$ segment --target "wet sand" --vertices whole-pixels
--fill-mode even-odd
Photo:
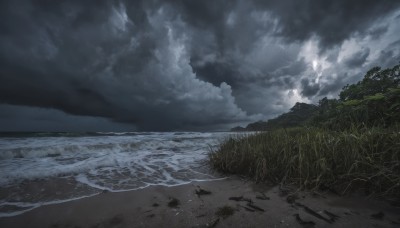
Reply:
[[[172,187],[154,186],[139,190],[115,193],[107,192],[91,197],[54,205],[46,205],[14,217],[0,218],[0,227],[5,228],[29,227],[34,228],[81,228],[85,227],[96,228],[113,227],[117,228],[130,227],[288,227],[400,227],[400,208],[390,205],[386,202],[368,199],[364,197],[340,197],[329,193],[315,194],[307,192],[299,192],[294,194],[290,189],[282,189],[254,183],[236,178],[230,178],[224,180],[208,182],[195,182],[190,184]],[[196,191],[202,189],[212,194],[197,195]],[[220,208],[225,206],[229,209],[221,212]]]

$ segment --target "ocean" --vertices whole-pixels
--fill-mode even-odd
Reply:
[[[195,181],[206,181],[224,178],[222,176],[212,171],[207,162],[209,151],[231,135],[229,132],[140,132],[113,133],[109,132],[98,132],[96,133],[0,133],[0,217],[14,216],[44,205],[64,202],[90,196],[109,191],[114,192],[140,189],[154,185],[173,186],[185,184]]]

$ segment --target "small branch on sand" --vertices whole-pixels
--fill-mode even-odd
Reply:
[[[252,200],[248,198],[242,197],[244,196],[240,196],[238,197],[229,197],[229,200],[233,200],[239,202],[239,201],[243,201],[247,202],[247,206],[250,207],[245,209],[249,209],[254,210],[252,209],[259,211],[263,211],[265,210],[255,205],[254,204]]]
[[[263,192],[260,192],[261,195],[257,195],[256,198],[262,200],[270,200],[270,197],[266,196]]]
[[[255,212],[255,210],[245,206],[239,205],[237,206],[244,208],[246,211]]]
[[[243,197],[244,196],[240,196],[238,197],[229,197],[229,200],[238,201],[245,201],[249,203],[252,203],[253,201],[251,199]]]
[[[302,207],[305,211],[306,212],[322,220],[323,220],[328,223],[332,223],[334,222],[330,219],[328,219],[321,215],[305,205],[296,202],[295,204],[300,207]]]
[[[264,212],[265,210],[257,206],[252,203],[247,203],[247,206],[254,209],[258,211],[260,211]]]
[[[341,217],[337,215],[330,212],[326,210],[322,211],[331,218],[329,219],[333,222],[337,219]]]
[[[196,186],[199,188],[195,190],[195,194],[199,197],[202,195],[208,195],[212,193],[213,192],[209,191],[203,189],[199,186]]]

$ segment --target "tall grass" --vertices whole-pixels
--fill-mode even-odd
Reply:
[[[371,128],[359,129],[355,128],[346,131],[338,132],[316,128],[297,128],[285,130],[284,129],[261,133],[245,137],[237,137],[228,139],[217,148],[211,151],[209,156],[212,166],[219,171],[230,173],[247,175],[258,181],[266,181],[277,183],[296,184],[302,188],[315,189],[323,186],[333,189],[341,193],[345,193],[355,189],[363,189],[369,194],[400,199],[400,128],[391,129]]]

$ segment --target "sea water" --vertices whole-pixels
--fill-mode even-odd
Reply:
[[[106,191],[116,192],[139,189],[154,185],[173,186],[198,181],[213,180],[223,178],[211,170],[207,162],[207,154],[232,133],[225,132],[213,132],[209,133],[189,132],[171,132],[163,133],[155,132],[139,133],[135,132],[117,133],[110,133],[101,132],[97,133],[0,133],[0,217],[12,216],[17,215],[43,205],[63,202],[90,196]]]

